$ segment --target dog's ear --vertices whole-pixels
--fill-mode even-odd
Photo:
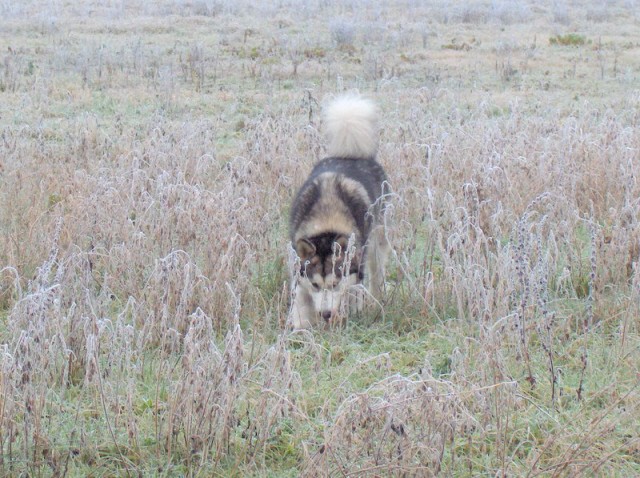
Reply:
[[[299,239],[296,243],[296,252],[299,257],[302,261],[306,261],[310,259],[316,252],[316,248],[313,243],[308,240],[303,238],[304,239]]]
[[[340,236],[337,236],[334,242],[334,253],[338,256],[342,256],[346,253],[348,245],[349,239],[347,236],[343,235],[338,235]]]

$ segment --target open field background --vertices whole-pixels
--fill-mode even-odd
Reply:
[[[640,4],[634,0],[605,2],[292,0],[266,2],[174,0],[0,2],[0,476],[640,476]],[[286,219],[292,194],[324,150],[319,109],[330,95],[355,88],[377,101],[382,110],[380,158],[394,187],[388,291],[383,310],[349,322],[345,330],[288,333],[284,327],[289,297]]]

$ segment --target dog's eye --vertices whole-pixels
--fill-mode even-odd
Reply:
[[[311,282],[311,284],[314,289],[319,289],[320,287],[318,283],[318,282],[313,281],[315,282]]]

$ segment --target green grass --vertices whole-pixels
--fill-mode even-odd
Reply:
[[[575,46],[581,46],[586,44],[589,42],[585,36],[575,33],[569,33],[562,35],[557,35],[549,38],[550,45]]]

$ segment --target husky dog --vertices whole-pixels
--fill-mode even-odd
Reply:
[[[313,169],[293,201],[290,219],[290,239],[300,261],[295,277],[294,297],[289,319],[295,330],[312,326],[336,323],[348,305],[351,312],[362,310],[364,301],[364,286],[375,299],[380,298],[384,285],[384,268],[389,249],[383,222],[385,198],[389,191],[386,175],[381,165],[375,160],[378,144],[377,108],[372,102],[357,96],[343,96],[334,100],[325,111],[324,121],[328,142],[329,157],[321,160]]]

